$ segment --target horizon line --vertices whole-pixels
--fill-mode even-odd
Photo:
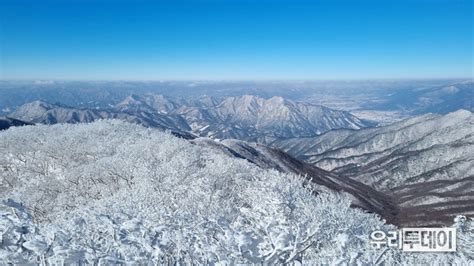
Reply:
[[[294,78],[282,79],[244,79],[246,78],[238,79],[233,79],[229,78],[217,79],[204,78],[200,79],[184,78],[168,79],[164,78],[162,79],[158,78],[154,79],[91,79],[83,78],[85,79],[73,78],[20,78],[22,79],[14,78],[0,78],[0,82],[11,81],[21,81],[25,82],[29,81],[34,82],[304,82],[327,81],[394,81],[427,80],[474,80],[474,76],[472,77],[420,77],[412,78],[414,77],[378,78],[302,78],[298,79]]]

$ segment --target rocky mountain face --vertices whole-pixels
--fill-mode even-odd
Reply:
[[[8,117],[0,117],[0,130],[4,130],[14,126],[21,126],[28,125],[32,125],[32,123],[30,123],[20,120]]]
[[[474,214],[474,196],[472,192],[474,187],[474,115],[465,109],[442,116],[438,115],[424,115],[387,126],[356,131],[346,130],[335,130],[315,138],[291,139],[272,143],[274,145],[307,162],[338,175],[361,182],[396,199],[400,207],[405,209],[405,217],[399,218],[407,221],[424,220],[435,223],[451,219],[455,213],[463,212],[467,214]]]
[[[26,104],[18,108],[11,116],[37,123],[66,123],[89,122],[99,119],[116,118],[131,122],[136,122],[145,126],[192,132],[193,135],[222,139],[232,138],[267,143],[279,139],[295,137],[308,137],[317,135],[330,130],[343,128],[358,129],[370,125],[347,112],[335,110],[317,105],[290,101],[279,97],[275,97],[268,99],[248,95],[237,97],[230,97],[220,100],[216,98],[205,96],[190,99],[172,100],[161,95],[151,94],[143,95],[132,95],[110,109],[82,109],[59,105],[54,105],[39,101]]]

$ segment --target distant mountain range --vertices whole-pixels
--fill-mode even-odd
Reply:
[[[49,124],[66,123],[87,123],[102,119],[116,119],[139,124],[149,127],[158,128],[164,130],[169,130],[179,135],[189,135],[190,129],[186,122],[180,116],[167,115],[154,112],[153,113],[141,112],[121,112],[111,109],[98,109],[76,108],[59,104],[52,104],[41,101],[35,101],[21,106],[9,116],[33,123]]]
[[[436,222],[449,220],[456,213],[474,214],[474,196],[472,192],[474,187],[474,114],[465,109],[442,116],[430,114],[417,117],[382,127],[357,130],[335,130],[314,138],[289,139],[275,142],[272,145],[281,149],[304,161],[341,176],[359,181],[393,197],[401,208],[405,209],[406,217],[400,217],[402,223],[417,220]]]
[[[195,99],[203,95],[207,95],[218,100],[228,97],[238,97],[244,95],[253,95],[266,99],[279,96],[289,100],[316,104],[326,106],[333,109],[348,111],[392,111],[400,112],[406,115],[417,115],[429,112],[444,114],[461,109],[473,111],[473,99],[474,83],[472,79],[449,80],[389,80],[329,81],[252,81],[142,81],[16,81],[0,80],[0,115],[6,115],[14,111],[21,105],[37,100],[52,103],[59,103],[76,108],[108,108],[116,105],[129,95],[143,95],[148,94],[163,95],[167,98],[179,103],[186,102],[187,107]]]
[[[439,86],[432,86],[416,88],[403,88],[396,90],[392,93],[388,93],[384,96],[380,96],[380,101],[375,103],[366,102],[363,106],[366,108],[380,110],[397,110],[417,115],[429,113],[445,114],[462,109],[468,110],[472,112],[474,111],[474,81],[469,80],[467,81],[451,83]]]
[[[136,123],[149,127],[167,129],[177,132],[191,133],[195,135],[221,139],[234,138],[251,141],[258,141],[264,143],[286,138],[315,136],[333,129],[349,128],[356,129],[367,127],[371,124],[361,120],[347,112],[335,110],[321,106],[287,100],[280,97],[274,97],[267,100],[256,96],[227,97],[219,100],[211,97],[199,97],[192,100],[176,102],[162,95],[146,94],[141,96],[132,95],[113,107],[100,109],[76,108],[59,104],[53,104],[37,101],[20,106],[10,116],[26,121],[45,124],[90,122],[100,119],[109,119],[113,118]]]

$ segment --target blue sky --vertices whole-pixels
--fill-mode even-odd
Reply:
[[[152,1],[92,1],[88,0],[54,1],[0,0],[0,79],[109,79],[152,80],[169,79],[344,79],[397,78],[444,78],[473,76],[473,1],[406,0],[362,1]]]

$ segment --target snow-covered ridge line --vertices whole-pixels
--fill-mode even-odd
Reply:
[[[59,104],[51,104],[40,101],[31,102],[18,107],[10,116],[27,121],[46,124],[91,122],[100,119],[118,119],[143,125],[149,127],[167,129],[183,134],[194,135],[219,139],[232,138],[255,141],[266,143],[278,139],[291,137],[314,136],[333,129],[344,128],[358,129],[369,126],[368,122],[359,119],[348,112],[340,111],[317,105],[283,99],[282,97],[273,97],[269,99],[264,99],[256,96],[248,95],[237,97],[229,97],[218,100],[211,97],[201,97],[191,100],[176,102],[164,96],[155,94],[146,94],[144,95],[131,95],[118,104],[107,108],[76,108]]]
[[[403,214],[399,222],[411,225],[448,225],[457,214],[474,215],[474,141],[474,114],[465,109],[444,115],[429,114],[405,120],[388,126],[350,131],[344,130],[332,131],[315,138],[291,139],[273,143],[273,145],[282,149],[302,160],[341,176],[362,182],[394,198]]]

